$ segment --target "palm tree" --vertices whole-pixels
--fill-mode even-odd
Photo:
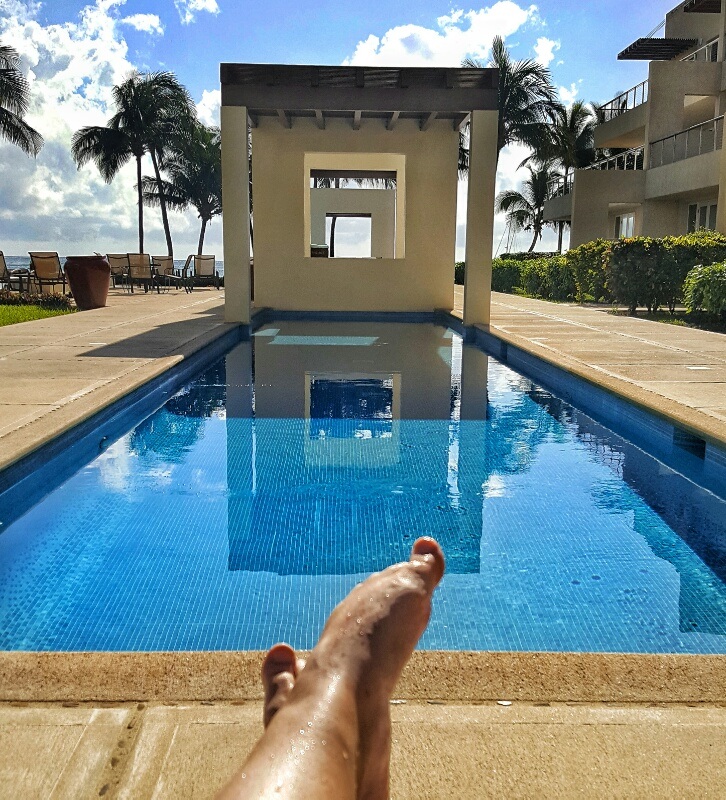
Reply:
[[[585,167],[592,163],[596,157],[596,151],[594,145],[594,131],[597,124],[596,115],[587,103],[577,100],[569,108],[560,103],[553,103],[549,111],[550,120],[547,129],[547,139],[539,147],[535,158],[541,162],[553,162],[559,166],[566,182],[572,170]],[[560,222],[558,226],[558,252],[561,252],[564,223]]]
[[[198,254],[202,254],[206,227],[213,217],[222,213],[221,152],[221,136],[219,127],[208,127],[198,122],[180,134],[170,146],[160,165],[167,176],[166,181],[147,176],[142,181],[144,202],[152,206],[159,206],[163,198],[170,209],[182,211],[192,206],[197,210],[201,225],[198,246]]]
[[[556,94],[547,68],[530,59],[513,61],[500,36],[495,36],[492,45],[492,55],[488,66],[499,69],[498,98],[498,155],[505,146],[514,143],[524,144],[536,150],[541,143],[545,134],[545,126],[551,105],[555,102]],[[461,63],[465,68],[483,68],[482,64],[474,59],[468,58]],[[460,153],[460,166],[464,159]]]
[[[524,230],[533,232],[533,237],[528,252],[533,251],[537,241],[541,238],[543,229],[546,224],[543,219],[543,210],[547,195],[547,184],[555,175],[549,165],[545,164],[534,168],[528,164],[529,177],[523,182],[521,191],[511,190],[506,190],[498,194],[495,200],[495,209],[497,213],[505,213],[508,225],[515,231]]]
[[[0,45],[0,137],[20,147],[26,154],[36,156],[43,145],[43,137],[22,119],[29,107],[29,85],[20,69],[20,59],[16,49],[6,45]]]
[[[113,88],[113,97],[117,112],[108,120],[107,126],[87,126],[76,132],[72,140],[72,155],[79,168],[91,160],[95,163],[105,181],[109,184],[121,168],[133,157],[136,161],[138,204],[139,251],[144,252],[143,207],[141,160],[147,153],[151,158],[156,180],[161,183],[160,162],[169,143],[179,131],[189,126],[195,119],[194,106],[188,93],[172,73],[164,72],[142,74],[135,71],[120,84]],[[159,202],[169,256],[173,256],[173,247],[169,228],[165,197],[161,196]]]

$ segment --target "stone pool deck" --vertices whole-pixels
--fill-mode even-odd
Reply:
[[[138,292],[131,295],[120,289],[111,289],[107,308],[0,327],[0,470],[154,378],[211,342],[230,328],[223,321],[223,292],[212,289],[196,290],[190,294],[177,290],[162,294]]]
[[[726,657],[529,654],[416,653],[397,690],[404,703],[393,705],[394,732],[392,798],[620,796],[625,797],[719,797],[726,777]],[[257,654],[0,654],[0,798],[210,797],[241,761],[261,730]],[[223,293],[206,290],[130,296],[113,291],[107,309],[0,328],[0,468],[14,461],[178,363],[228,330],[222,319]],[[715,440],[726,443],[726,337],[611,315],[595,310],[495,294],[491,329],[497,336]]]
[[[693,707],[538,704],[480,705],[409,703],[392,706],[393,730],[391,799],[410,799],[619,797],[624,798],[722,798],[726,771],[726,708]],[[129,800],[172,798],[209,799],[238,767],[262,730],[258,704],[182,704],[173,706],[142,703],[110,706],[89,705],[0,707],[0,798],[123,798]]]

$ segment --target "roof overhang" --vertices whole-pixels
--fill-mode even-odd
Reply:
[[[698,44],[698,40],[690,38],[640,38],[617,55],[618,60],[669,60],[694,47]]]
[[[359,127],[363,118],[382,118],[391,129],[399,119],[416,118],[424,131],[436,118],[450,120],[455,128],[460,128],[473,110],[495,111],[498,107],[498,71],[493,68],[409,68],[242,64],[222,63],[220,70],[223,106],[247,106],[253,127],[261,117],[277,117],[285,127],[290,127],[294,118],[304,117],[314,119],[320,128],[324,128],[326,118],[351,118],[354,129]]]
[[[721,0],[688,0],[683,7],[683,12],[690,13],[720,13],[721,9]]]

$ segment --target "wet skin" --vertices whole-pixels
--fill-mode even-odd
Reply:
[[[409,561],[391,566],[361,583],[332,611],[318,642],[306,662],[297,658],[292,648],[285,644],[275,645],[266,655],[261,672],[265,693],[264,717],[265,731],[242,768],[220,794],[219,799],[268,797],[281,798],[379,799],[388,797],[391,728],[389,703],[395,684],[428,622],[431,610],[431,597],[444,572],[444,555],[435,540],[426,537],[416,540]]]

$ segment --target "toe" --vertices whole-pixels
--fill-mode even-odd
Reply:
[[[273,646],[266,655],[262,667],[262,679],[265,693],[263,721],[266,727],[274,715],[285,702],[293,688],[298,673],[299,663],[293,648],[286,644],[280,643]]]
[[[425,565],[423,571],[427,578],[427,583],[429,590],[433,590],[440,581],[443,576],[445,569],[445,561],[443,552],[436,540],[430,537],[420,537],[414,544],[412,550],[410,560],[415,563]]]

